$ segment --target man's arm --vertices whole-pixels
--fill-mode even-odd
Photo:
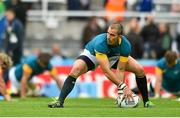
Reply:
[[[119,82],[120,84],[122,80],[118,79],[119,78],[115,75],[117,74],[115,74],[111,71],[110,66],[108,59],[106,55],[101,53],[96,53],[96,57],[99,64],[106,77],[118,86],[119,84]]]
[[[120,56],[119,61],[117,67],[116,74],[121,80],[122,81],[124,82],[125,74],[126,66],[128,61],[128,57],[126,57]]]
[[[3,96],[4,96],[5,100],[10,101],[10,98],[11,100],[9,93],[8,95],[6,87],[3,77],[2,79],[2,75],[0,75],[0,91]]]
[[[32,72],[32,69],[26,64],[24,65],[23,66],[23,73],[21,81],[21,95],[20,93],[21,97],[21,98],[25,98],[26,97],[27,83],[28,79],[29,79]]]
[[[53,68],[50,72],[50,73],[52,77],[56,82],[59,88],[61,89],[63,85],[63,81],[60,80],[57,75],[57,71],[56,68]]]
[[[160,68],[156,67],[156,73],[157,71],[156,77],[155,90],[155,98],[161,97],[160,96],[160,92],[162,81],[162,70]]]
[[[115,84],[118,86],[118,93],[121,94],[123,93],[125,96],[125,98],[131,98],[132,94],[132,91],[123,83],[121,82],[124,80],[118,77],[121,76],[122,78],[124,77],[123,73],[118,76],[111,71],[108,59],[106,55],[105,54],[97,53],[96,56],[97,60],[105,75],[105,76]],[[125,62],[124,65],[125,67]]]
[[[120,56],[116,71],[116,74],[119,78],[119,80],[120,78],[123,83],[125,78],[125,74],[126,66],[128,61],[128,57]],[[123,91],[124,95],[125,94],[124,98],[125,96],[125,99],[130,99],[128,100],[132,99],[132,92],[127,86]],[[122,90],[120,90],[119,93],[122,93]]]

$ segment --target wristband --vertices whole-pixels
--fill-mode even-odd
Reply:
[[[123,94],[123,90],[127,87],[125,83],[121,82],[118,86],[118,94]]]

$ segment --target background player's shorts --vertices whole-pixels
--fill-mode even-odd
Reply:
[[[15,69],[17,68],[14,67],[10,69],[9,74],[9,78],[11,82],[13,88],[15,88],[19,90],[20,88],[20,83],[17,79],[15,75]]]
[[[96,69],[99,64],[98,63],[95,56],[90,53],[87,49],[84,49],[84,50],[77,59],[83,59],[81,60],[85,61],[86,65],[87,63],[88,69],[88,70],[92,70]],[[119,56],[112,56],[114,57],[110,57],[108,58],[110,65],[111,68],[116,69],[117,67],[118,62],[119,58]]]
[[[21,82],[18,81],[15,75],[15,72],[16,68],[14,67],[12,67],[9,72],[9,80],[10,78],[12,88],[16,91],[19,91],[21,86]],[[28,80],[28,83],[33,83],[33,82],[32,78],[29,82]]]

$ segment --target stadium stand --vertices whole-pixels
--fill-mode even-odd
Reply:
[[[80,43],[82,31],[87,21],[85,20],[73,20],[69,21],[68,22],[67,17],[72,16],[81,16],[86,17],[97,16],[101,17],[105,16],[104,8],[103,3],[105,1],[101,0],[97,1],[98,0],[92,0],[91,2],[91,6],[90,11],[68,11],[67,8],[68,1],[64,0],[24,0],[22,1],[26,4],[30,4],[31,3],[32,8],[28,10],[28,15],[27,19],[28,21],[27,25],[26,38],[25,44],[26,50],[29,50],[32,46],[35,47],[40,47],[45,49],[46,50],[50,50],[50,45],[47,45],[52,43],[59,42],[62,48],[63,53],[68,56],[73,57],[75,57],[80,50],[81,45]],[[153,1],[154,3],[154,8],[152,12],[150,12],[154,17],[155,22],[157,23],[162,22],[166,22],[170,24],[170,31],[173,37],[177,36],[176,35],[175,30],[176,25],[178,22],[180,18],[180,14],[177,12],[171,12],[171,6],[173,2],[176,3],[180,3],[177,1],[172,1],[168,0],[165,2],[161,0],[159,1]],[[132,17],[138,17],[142,18],[141,22],[139,23],[143,24],[144,23],[143,18],[144,18],[150,13],[134,11],[129,11],[127,10],[125,14],[118,13],[118,14],[123,15],[125,15],[126,19],[123,23],[126,24],[128,20]],[[56,7],[56,6],[52,9],[49,7],[55,5],[51,3],[59,4],[57,5],[60,7]],[[68,42],[73,42],[72,45]],[[129,2],[128,0],[126,1]]]

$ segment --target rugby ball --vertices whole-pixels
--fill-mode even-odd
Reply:
[[[117,106],[123,108],[133,108],[137,107],[140,101],[139,95],[138,97],[136,94],[131,95],[133,96],[133,99],[128,100],[124,98],[124,94],[122,94],[118,96],[116,100]]]

